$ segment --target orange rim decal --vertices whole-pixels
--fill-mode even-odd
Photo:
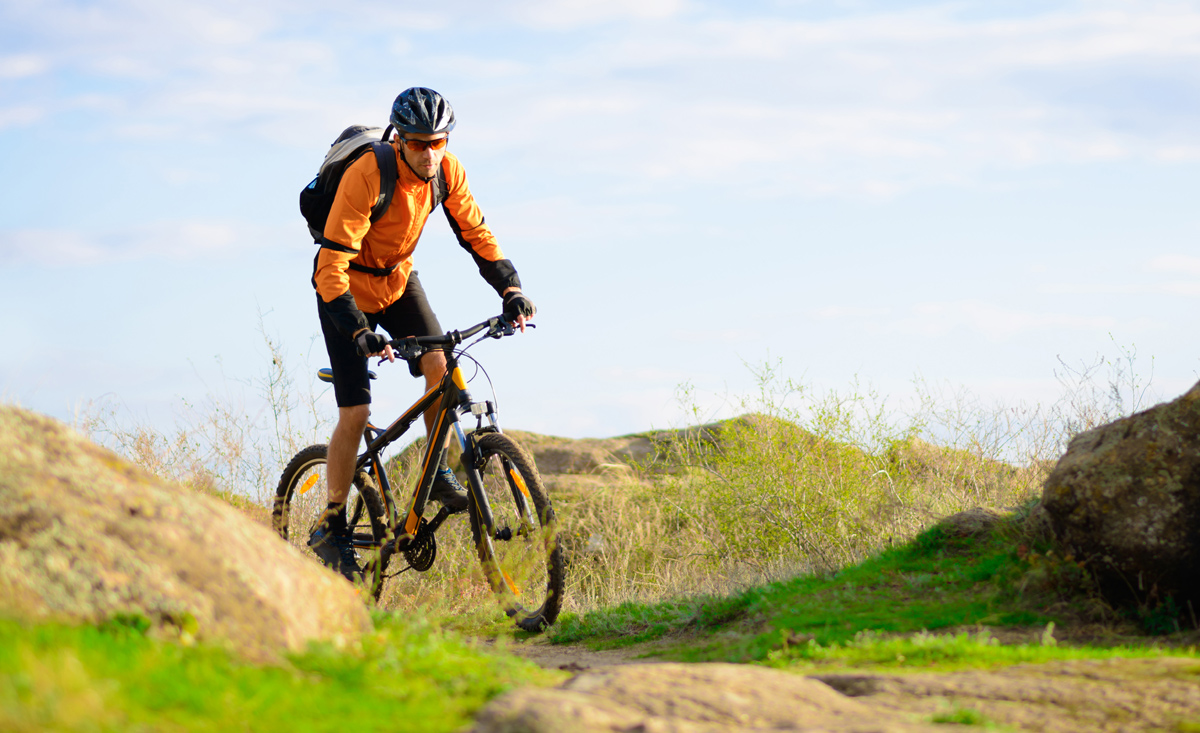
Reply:
[[[522,476],[517,472],[515,468],[510,468],[509,473],[520,492],[527,498],[531,498],[525,482]]]
[[[319,479],[319,475],[315,473],[304,482],[298,493],[302,495],[313,487]]]
[[[519,588],[506,571],[501,568],[501,573],[505,581],[509,588],[517,598],[522,594]]]

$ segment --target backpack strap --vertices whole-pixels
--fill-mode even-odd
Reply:
[[[394,265],[388,268],[376,268],[365,266],[352,260],[348,262],[349,269],[351,269],[378,277],[386,277],[396,270],[396,266]]]
[[[378,141],[372,143],[371,147],[375,155],[378,168],[380,172],[380,192],[376,204],[371,208],[370,222],[374,223],[385,214],[394,195],[398,177],[398,170],[394,149],[388,142]]]
[[[387,141],[376,141],[371,144],[371,148],[375,156],[380,175],[380,191],[377,201],[371,210],[370,220],[372,224],[378,221],[386,212],[389,207],[395,192],[398,178],[398,170],[394,149]],[[351,269],[378,277],[385,277],[390,275],[397,267],[377,268],[365,266],[351,260],[346,264]],[[339,251],[355,251],[346,248]],[[323,241],[322,246],[327,246]]]
[[[443,159],[432,182],[433,188],[432,194],[433,198],[430,210],[431,213],[440,203],[444,202],[448,190],[445,172],[445,157]]]
[[[370,222],[374,223],[385,214],[395,193],[398,177],[398,169],[394,149],[389,142],[380,141],[372,143],[372,150],[375,155],[380,173],[380,193],[376,203],[371,210]],[[433,200],[430,211],[445,200],[447,189],[444,164],[439,166],[436,177],[433,181]],[[347,264],[350,269],[380,277],[386,277],[396,270],[396,265],[386,268],[377,268],[365,266],[351,260]],[[323,238],[317,243],[323,247],[349,253],[357,253],[357,251]]]

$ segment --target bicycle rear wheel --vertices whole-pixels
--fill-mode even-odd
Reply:
[[[307,447],[295,455],[284,469],[277,487],[272,514],[272,525],[281,536],[305,555],[317,559],[307,543],[326,506],[326,467],[328,447],[322,444]],[[347,520],[356,542],[360,565],[363,569],[361,579],[376,600],[380,597],[385,566],[380,551],[388,532],[383,502],[373,480],[366,472],[359,471],[352,482],[347,502]]]
[[[531,455],[508,436],[489,432],[477,439],[480,462],[478,466],[483,488],[493,515],[493,526],[490,532],[483,527],[474,500],[469,508],[472,532],[484,573],[503,610],[524,630],[538,633],[555,621],[561,609],[565,582],[564,560],[557,536],[557,526],[553,510]]]

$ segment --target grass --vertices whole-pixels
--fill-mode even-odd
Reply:
[[[991,721],[978,711],[970,708],[966,708],[958,707],[948,712],[936,714],[930,717],[930,722],[941,724],[951,724],[993,727]]]
[[[960,538],[930,524],[949,513],[976,506],[1027,504],[1070,433],[1114,417],[1115,408],[1091,393],[1085,372],[1073,390],[1075,401],[1049,410],[988,407],[956,393],[948,400],[923,391],[918,411],[890,411],[870,390],[816,395],[763,367],[758,398],[740,403],[743,417],[643,436],[657,447],[647,459],[596,474],[547,477],[569,559],[567,613],[546,633],[553,643],[611,648],[650,643],[655,654],[684,661],[751,662],[786,669],[942,670],[1056,660],[1197,654],[1150,644],[1089,646],[1060,643],[1055,634],[1083,619],[1113,622],[1112,613],[1091,594],[1086,570],[1014,521],[983,537]],[[135,617],[97,627],[0,622],[0,730],[207,730],[461,729],[484,703],[512,687],[553,683],[563,678],[513,657],[486,653],[463,637],[522,638],[498,609],[482,578],[464,519],[439,534],[439,558],[429,573],[405,573],[386,585],[374,632],[353,648],[315,647],[276,666],[253,666],[220,649],[155,639]],[[313,396],[299,400],[279,348],[268,339],[273,367],[259,385],[269,410],[254,412],[218,399],[194,411],[174,435],[122,424],[112,413],[84,422],[91,432],[158,474],[220,497],[262,521],[281,463],[303,444],[322,441],[326,429]],[[934,723],[994,727],[979,711],[954,707],[931,716]],[[414,468],[402,452],[391,464],[396,488],[406,493]],[[1006,628],[1020,631],[1023,643],[997,643]],[[1143,623],[1174,629],[1176,612]],[[1178,730],[1200,730],[1200,724],[1179,723]]]
[[[948,538],[937,527],[919,536],[914,542],[888,551],[837,572],[809,574],[743,591],[726,598],[708,597],[646,605],[633,603],[564,618],[551,638],[560,643],[578,641],[613,642],[629,635],[645,641],[673,632],[715,630],[732,624],[771,627],[740,641],[749,646],[729,654],[759,660],[782,639],[801,636],[821,644],[846,642],[862,631],[912,632],[993,621],[1026,624],[1048,621],[1033,613],[1003,606],[999,580],[1010,579],[1022,570],[1015,550],[994,539],[974,546]]]
[[[1035,460],[1018,469],[998,458],[1025,444],[1038,415],[992,410],[956,395],[948,402],[926,393],[915,412],[889,409],[881,397],[858,386],[822,394],[781,377],[778,364],[755,368],[759,392],[733,406],[748,416],[722,422],[718,432],[697,428],[649,434],[677,433],[675,440],[656,440],[660,450],[647,460],[599,476],[547,476],[569,559],[567,608],[578,612],[634,601],[642,602],[744,588],[814,570],[831,570],[867,557],[888,540],[904,542],[936,518],[968,506],[1019,502],[1035,491],[1043,466]],[[248,407],[236,389],[211,395],[202,405],[186,407],[175,431],[157,431],[100,404],[83,417],[82,429],[158,475],[222,497],[262,521],[262,507],[270,506],[280,468],[300,446],[324,440],[329,427],[313,386],[288,368],[287,353],[263,330],[270,362],[264,376],[247,382],[259,388],[258,408]],[[439,534],[439,558],[431,572],[406,574],[388,583],[381,607],[401,611],[426,609],[465,628],[492,619],[464,522]],[[411,463],[399,450],[390,463],[402,504],[411,482]],[[680,402],[693,418],[701,416],[684,387]]]
[[[821,644],[842,644],[868,629],[903,634],[965,625],[1048,624],[1056,616],[1028,599],[1042,586],[1083,570],[1045,547],[1020,552],[1016,545],[916,553],[906,545],[939,518],[975,506],[1013,506],[1031,501],[1070,434],[1137,408],[1147,393],[1132,371],[1133,354],[1122,350],[1124,371],[1108,375],[1108,389],[1097,388],[1096,365],[1065,371],[1063,400],[1051,406],[988,405],[960,390],[947,394],[918,381],[915,402],[900,408],[859,384],[822,393],[782,376],[778,363],[753,367],[758,392],[727,406],[742,417],[708,423],[687,385],[680,387],[680,402],[692,426],[634,436],[653,446],[644,456],[593,473],[544,476],[556,509],[568,568],[567,613],[553,633],[561,640],[585,639],[592,644],[622,645],[681,633],[716,634],[735,625],[766,624],[771,627],[737,635],[747,650],[712,651],[712,655],[761,659],[784,639],[811,636]],[[270,501],[278,469],[296,447],[323,439],[325,429],[311,385],[304,398],[277,343],[265,336],[272,365],[258,384],[266,408],[253,415],[216,397],[173,436],[122,424],[112,415],[88,422],[92,432],[152,471],[216,494],[254,516]],[[438,559],[428,573],[407,572],[387,582],[379,607],[396,613],[423,613],[460,632],[480,636],[504,635],[509,629],[484,582],[464,519],[451,519],[438,536]],[[417,443],[392,455],[389,468],[401,505],[411,485]],[[999,590],[1007,582],[1021,585],[1011,598]],[[1178,619],[1165,612],[1159,626],[1172,629]]]
[[[410,726],[425,731],[453,731],[469,723],[473,712],[497,695],[516,686],[551,683],[561,678],[514,657],[487,653],[428,622],[376,615],[376,631],[351,650],[318,645],[278,666],[248,665],[221,649],[155,639],[145,635],[144,625],[125,622],[100,626],[26,625],[0,619],[0,730],[17,732],[51,730],[86,731],[225,731],[230,730],[297,731],[384,730]]]
[[[552,643],[584,643],[593,648],[612,648],[659,640],[654,653],[686,661],[751,661],[777,666],[828,666],[902,668],[989,666],[1056,659],[1177,654],[1196,656],[1195,648],[1168,652],[1158,647],[1099,647],[1059,645],[1053,631],[1107,610],[1092,597],[1086,572],[1070,558],[1055,557],[1052,546],[1031,541],[1014,521],[983,537],[953,537],[938,526],[926,531],[913,541],[836,572],[809,574],[720,597],[698,597],[654,603],[629,603],[565,617],[549,632]],[[1000,645],[992,633],[1004,628],[1022,629],[1033,641],[1014,645]]]

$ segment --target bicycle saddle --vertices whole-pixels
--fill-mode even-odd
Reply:
[[[330,367],[319,368],[317,375],[320,381],[331,383],[333,382],[333,375]],[[369,379],[377,379],[376,373],[371,370],[368,370]]]

